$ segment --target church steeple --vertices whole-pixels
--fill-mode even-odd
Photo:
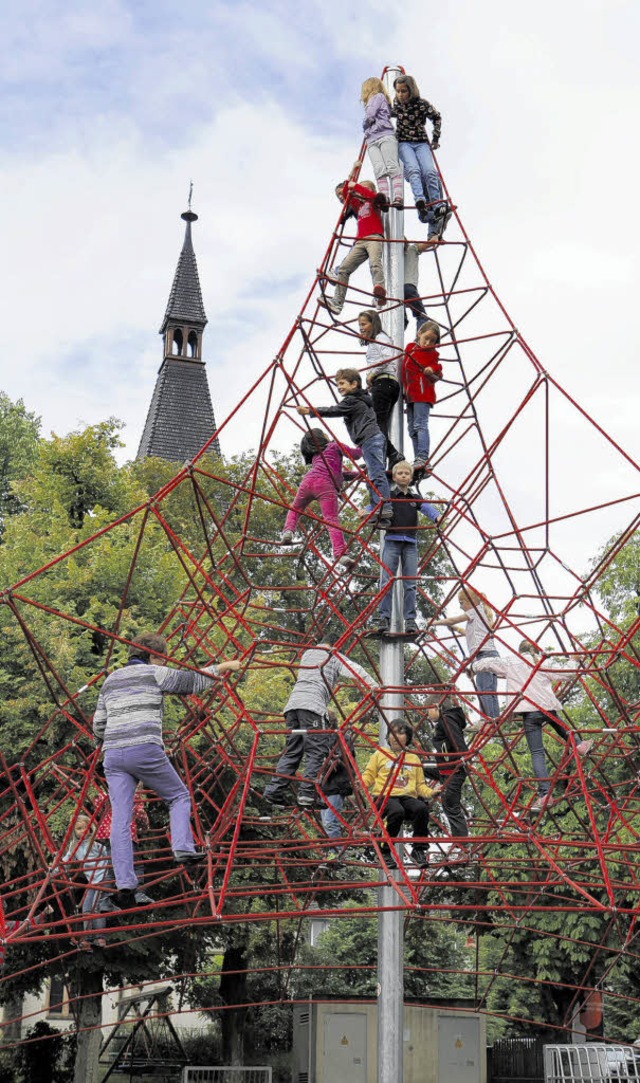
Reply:
[[[157,456],[170,461],[190,461],[212,436],[216,428],[203,357],[203,335],[207,320],[202,297],[191,227],[199,217],[191,210],[191,191],[188,209],[180,216],[186,223],[185,234],[160,332],[163,337],[163,359],[158,375],[137,457]],[[216,439],[211,450],[219,455],[220,449]]]
[[[195,253],[193,248],[191,228],[192,222],[198,221],[198,216],[191,209],[189,200],[189,209],[180,216],[186,223],[184,242],[177,266],[164,318],[160,332],[164,337],[164,356],[177,356],[195,360],[202,360],[202,338],[207,319],[203,303]]]

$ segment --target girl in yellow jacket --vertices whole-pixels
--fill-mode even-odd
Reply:
[[[386,821],[387,834],[392,838],[397,837],[403,822],[407,819],[413,826],[415,842],[412,848],[412,858],[416,864],[423,866],[428,863],[428,832],[429,812],[428,799],[436,795],[441,789],[439,784],[431,786],[427,785],[419,756],[406,750],[413,740],[413,728],[407,723],[401,723],[389,729],[389,749],[378,748],[371,757],[362,775],[365,787],[371,794],[379,811]],[[394,865],[388,846],[383,845],[382,849],[388,864]]]

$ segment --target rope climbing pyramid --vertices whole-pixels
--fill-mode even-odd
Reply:
[[[477,996],[485,1002],[496,976],[509,970],[509,944],[524,932],[582,947],[568,1006],[605,984],[634,946],[640,891],[637,867],[639,813],[637,610],[610,602],[616,569],[638,541],[637,465],[542,365],[508,316],[480,262],[447,187],[403,205],[396,173],[382,173],[374,185],[362,153],[338,192],[336,227],[300,310],[281,348],[200,454],[118,520],[79,531],[77,545],[36,569],[20,569],[1,594],[4,638],[18,686],[40,701],[0,752],[0,844],[3,856],[3,938],[21,962],[5,966],[2,980],[71,960],[80,948],[113,960],[122,948],[189,929],[212,935],[225,925],[325,917],[376,913],[374,886],[388,884],[409,922],[451,921],[504,944]],[[186,787],[198,855],[176,842],[178,793],[141,772],[142,792],[107,813],[119,746],[127,772],[127,741],[113,746],[108,712],[118,710],[107,683],[125,670],[150,671],[152,661],[185,678],[168,685],[163,735],[169,763]],[[137,884],[118,878],[118,844],[105,815],[133,825]],[[93,722],[100,693],[107,768],[105,779]],[[577,479],[606,474],[607,483],[585,491]],[[592,566],[574,552],[593,537]],[[217,453],[226,445],[248,449],[228,461]],[[573,921],[575,915],[592,919],[593,938]],[[141,636],[151,630],[162,638],[153,646]]]

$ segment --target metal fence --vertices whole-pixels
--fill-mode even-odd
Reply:
[[[593,1043],[575,1045],[547,1045],[544,1052],[545,1068],[545,1083],[632,1083],[640,1080],[640,1051],[628,1046]]]
[[[488,1077],[491,1083],[544,1083],[544,1044],[541,1038],[506,1038],[496,1040],[488,1052]]]
[[[188,1066],[183,1068],[182,1083],[272,1083],[272,1068],[265,1066],[239,1067],[223,1066]]]

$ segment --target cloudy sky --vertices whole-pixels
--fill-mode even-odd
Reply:
[[[181,0],[4,0],[3,17],[1,205],[4,256],[1,267],[5,331],[0,387],[42,416],[44,432],[60,432],[113,415],[125,421],[126,457],[135,455],[161,356],[160,325],[183,235],[181,220],[191,178],[194,182],[195,242],[209,323],[204,346],[217,418],[222,421],[280,345],[297,312],[336,220],[333,186],[349,169],[360,143],[360,82],[389,64],[401,63],[444,116],[439,161],[464,223],[506,309],[547,369],[629,450],[637,450],[639,201],[637,195],[637,59],[640,42],[640,7],[632,0],[541,0],[534,6],[503,0],[345,4],[332,0],[273,0],[263,3]]]

